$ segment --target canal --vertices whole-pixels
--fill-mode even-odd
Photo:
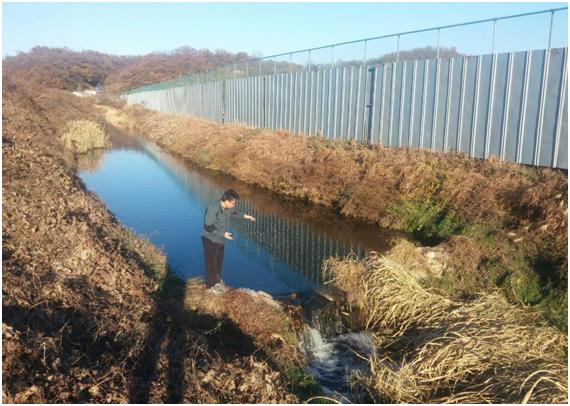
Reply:
[[[168,153],[143,138],[114,134],[111,148],[81,157],[79,174],[87,189],[97,194],[121,223],[138,233],[146,236],[167,255],[169,266],[176,274],[184,279],[204,276],[204,261],[200,237],[205,209],[212,202],[218,200],[225,189],[234,188],[240,195],[237,210],[256,216],[257,222],[232,221],[233,241],[227,241],[222,276],[227,285],[265,291],[273,295],[294,292],[309,292],[322,283],[321,265],[324,259],[331,256],[345,256],[351,253],[360,258],[369,250],[381,252],[387,249],[390,232],[380,229],[375,225],[348,220],[328,209],[309,204],[287,201],[267,191],[247,185],[230,177],[202,170],[180,158]]]

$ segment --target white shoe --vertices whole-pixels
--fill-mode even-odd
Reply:
[[[206,290],[209,292],[217,294],[220,294],[225,292],[228,291],[228,287],[222,281],[218,283]]]

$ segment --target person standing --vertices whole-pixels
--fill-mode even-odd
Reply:
[[[221,278],[221,271],[224,254],[224,240],[233,240],[232,234],[225,230],[229,224],[230,218],[245,219],[254,222],[256,221],[255,217],[234,210],[239,196],[237,192],[232,189],[227,189],[223,194],[220,200],[213,203],[207,208],[205,212],[203,230],[201,236],[204,252],[205,262],[206,284],[207,289],[216,293],[220,293],[227,290]]]

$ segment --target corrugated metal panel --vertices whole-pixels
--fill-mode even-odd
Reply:
[[[320,134],[332,139],[353,139],[391,146],[421,147],[441,151],[460,151],[477,158],[498,157],[503,160],[533,165],[567,168],[567,48],[435,60],[398,62],[369,66],[365,64],[326,68],[308,71],[283,73],[167,88],[124,95],[124,99],[131,104],[138,103],[158,111],[206,118],[218,122],[240,122],[253,126],[285,129],[310,135]]]

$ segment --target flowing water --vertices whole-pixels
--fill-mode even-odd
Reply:
[[[241,197],[236,208],[240,211],[253,215],[258,221],[233,221],[231,230],[236,240],[226,242],[222,277],[227,285],[264,291],[274,295],[300,292],[306,297],[323,283],[321,268],[324,259],[331,256],[344,256],[350,253],[362,258],[369,250],[381,252],[386,250],[391,233],[369,224],[346,220],[330,210],[307,204],[285,201],[272,193],[249,186],[230,177],[203,171],[141,138],[114,135],[112,149],[81,157],[79,175],[88,189],[98,195],[120,222],[140,234],[145,235],[167,255],[169,266],[184,279],[204,276],[204,261],[200,237],[205,209],[211,202],[218,201],[224,189],[231,188],[237,190]],[[372,348],[370,340],[363,334],[335,329],[325,334],[314,320],[311,329],[303,341],[303,349],[311,360],[310,368],[326,390],[346,393],[345,374],[362,367],[363,361],[357,362],[350,347],[366,355]]]

